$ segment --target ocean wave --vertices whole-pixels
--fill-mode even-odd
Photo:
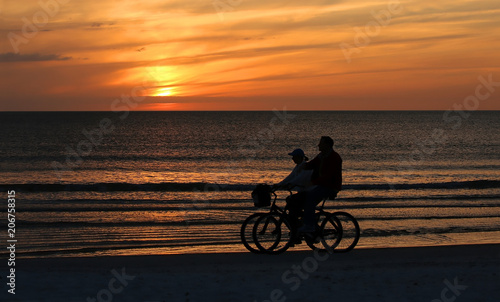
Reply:
[[[18,225],[21,225],[26,228],[38,228],[42,227],[59,229],[62,228],[66,230],[69,228],[94,228],[101,227],[99,228],[120,227],[157,227],[180,226],[207,226],[214,225],[212,226],[227,225],[241,225],[241,221],[216,221],[218,220],[209,221],[201,217],[196,220],[195,219],[176,221],[111,221],[107,222],[93,221],[57,221],[52,222],[42,221],[35,221],[19,220],[17,221]]]
[[[254,189],[256,185],[244,184],[226,184],[204,183],[199,182],[187,183],[163,182],[165,183],[146,183],[142,184],[132,183],[101,183],[79,184],[53,184],[55,183],[45,184],[40,183],[32,184],[6,184],[0,185],[0,191],[4,192],[8,190],[14,190],[24,192],[51,192],[74,191],[93,191],[102,192],[125,191],[155,191],[178,192],[187,192],[191,191],[196,192],[238,191],[250,191]]]
[[[255,184],[228,184],[206,183],[201,182],[185,183],[165,182],[163,183],[146,183],[142,184],[132,183],[100,183],[78,184],[56,184],[52,183],[46,184],[41,183],[31,184],[4,184],[0,185],[0,191],[15,190],[23,192],[49,192],[72,191],[93,191],[102,192],[125,191],[155,191],[178,192],[204,192],[209,193],[223,191],[251,191],[255,188]],[[343,190],[401,190],[424,189],[475,189],[500,188],[500,180],[475,180],[471,181],[466,181],[431,183],[393,184],[388,183],[380,184],[348,184],[343,186]]]
[[[87,207],[79,206],[69,206],[75,201],[69,200],[56,200],[49,206],[41,207],[38,205],[34,207],[26,204],[23,207],[23,213],[73,213],[96,212],[105,212],[109,213],[116,212],[157,212],[162,211],[177,212],[181,211],[206,213],[212,211],[219,211],[221,210],[235,212],[247,212],[251,209],[254,209],[253,202],[249,200],[242,200],[236,203],[232,201],[218,200],[214,202],[207,203],[203,202],[198,203],[174,202],[160,205],[155,203],[150,200],[134,200],[135,206],[122,206],[127,204],[126,202],[114,201],[103,203],[93,200],[86,200]],[[472,209],[473,208],[489,208],[493,209],[500,208],[500,204],[473,203],[474,200],[495,199],[500,200],[500,195],[490,196],[473,196],[467,199],[472,202],[445,204],[441,202],[434,204],[414,204],[408,205],[404,203],[396,203],[402,199],[388,198],[384,200],[389,203],[379,203],[379,198],[370,204],[364,203],[356,203],[338,205],[334,204],[323,206],[326,211],[333,212],[339,209],[347,210],[360,209],[397,209],[434,208],[443,209],[447,208],[451,209],[464,208]],[[458,199],[451,197],[438,197],[434,200],[445,201]],[[352,201],[352,199],[339,198],[338,201]],[[258,209],[264,212],[270,209],[266,207]],[[67,204],[64,206],[52,206],[56,204]],[[278,205],[283,207],[284,203]],[[141,205],[146,202],[148,205]]]
[[[241,226],[242,220],[208,220],[203,217],[187,216],[192,219],[173,221],[110,221],[106,222],[98,221],[47,221],[19,220],[18,223],[27,229],[32,228],[39,228],[41,227],[67,230],[71,228],[105,228],[128,227],[148,227],[152,228],[159,227],[192,226],[204,227],[211,226]],[[467,217],[455,215],[447,216],[411,216],[413,217],[399,216],[361,217],[356,217],[357,221],[361,223],[377,221],[397,221],[418,220],[454,220],[475,219],[493,219],[499,217],[496,215],[491,215],[486,214]],[[496,225],[478,225],[473,228],[479,228],[484,231],[500,231],[500,226]],[[463,229],[463,227],[448,227],[442,230],[449,232],[452,228]],[[439,228],[429,227],[429,229],[435,230]]]

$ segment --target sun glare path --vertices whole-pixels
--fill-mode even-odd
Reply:
[[[153,103],[149,104],[145,104],[144,106],[141,106],[141,110],[155,111],[176,110],[182,110],[182,106],[179,105],[181,104],[175,103]]]

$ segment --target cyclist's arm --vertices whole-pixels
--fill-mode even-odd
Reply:
[[[302,171],[292,179],[288,183],[294,187],[300,188],[304,188],[309,186],[312,185],[311,180],[312,175],[312,171],[310,170],[306,170]]]
[[[278,183],[273,186],[280,187],[282,187],[288,185],[292,179],[293,180],[295,178],[298,172],[298,166],[296,166],[287,177]]]

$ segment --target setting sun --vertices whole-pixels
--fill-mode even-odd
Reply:
[[[168,88],[160,88],[155,92],[154,96],[171,96],[172,94],[172,88],[170,87],[166,87]]]

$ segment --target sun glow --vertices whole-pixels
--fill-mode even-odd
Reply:
[[[154,96],[170,96],[174,93],[173,92],[171,87],[166,87],[168,88],[161,88],[157,89],[155,93],[154,92]]]

